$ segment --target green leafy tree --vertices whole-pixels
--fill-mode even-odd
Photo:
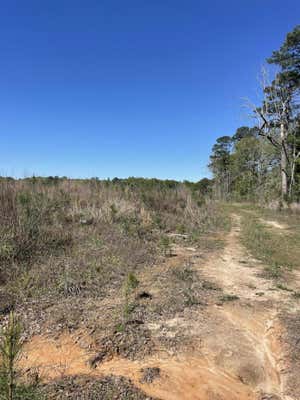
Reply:
[[[225,199],[232,197],[246,199],[252,199],[257,196],[267,199],[271,195],[278,197],[280,192],[284,204],[287,200],[300,199],[300,67],[300,24],[292,32],[288,33],[283,44],[267,61],[278,66],[279,70],[272,82],[268,83],[263,75],[263,93],[264,97],[261,106],[252,108],[258,120],[257,126],[253,127],[243,126],[237,129],[233,136],[223,136],[217,139],[216,143],[213,147],[209,166],[213,174],[214,190],[217,197]]]
[[[280,71],[277,75],[282,85],[287,86],[294,92],[299,91],[300,87],[300,25],[297,25],[294,30],[288,33],[284,42],[279,50],[274,51],[271,57],[267,60],[270,64],[274,64],[280,67]]]
[[[230,168],[231,160],[232,138],[229,136],[223,136],[218,138],[215,144],[212,149],[212,154],[210,157],[210,162],[209,167],[214,175],[215,183],[215,192],[219,198],[227,198],[229,194],[230,186],[230,174],[231,170]]]
[[[264,99],[262,106],[255,108],[255,112],[259,120],[259,134],[266,139],[277,149],[280,161],[281,189],[281,194],[284,201],[292,198],[295,193],[295,188],[300,175],[298,170],[299,166],[298,161],[300,157],[299,134],[299,107],[300,71],[300,26],[297,26],[292,32],[288,33],[286,38],[279,50],[273,52],[273,55],[267,61],[280,67],[273,82],[263,87]]]
[[[295,194],[299,197],[300,193],[299,189],[300,183],[300,124],[299,105],[300,79],[300,25],[297,25],[292,31],[288,33],[284,42],[279,50],[273,52],[272,56],[267,60],[270,64],[274,64],[280,67],[280,71],[277,75],[277,79],[279,80],[281,87],[285,87],[287,91],[289,91],[291,98],[291,106],[294,114],[289,123],[286,141],[289,148],[289,158],[287,161],[290,167],[289,176],[290,185],[289,186],[289,197]]]
[[[240,141],[245,138],[250,138],[254,137],[254,138],[258,136],[259,132],[257,127],[251,127],[243,126],[238,128],[232,138],[233,143],[236,144]]]
[[[236,133],[233,137],[232,142],[229,137],[224,137],[217,139],[217,143],[213,146],[210,167],[212,171],[214,179],[216,191],[227,189],[227,195],[220,198],[229,198],[237,200],[245,200],[250,201],[259,199],[263,202],[270,194],[275,195],[278,187],[278,180],[273,172],[279,170],[279,160],[278,155],[273,146],[258,135],[258,129],[245,126],[237,129]],[[266,189],[268,187],[268,194]]]

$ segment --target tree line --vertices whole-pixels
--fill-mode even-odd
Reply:
[[[267,81],[266,73],[262,73],[262,103],[258,106],[249,104],[251,109],[251,113],[255,118],[256,122],[253,127],[244,126],[237,129],[233,136],[222,136],[218,138],[212,149],[209,167],[213,175],[213,190],[216,197],[223,199],[250,200],[266,201],[280,197],[283,203],[300,200],[300,25],[297,25],[292,32],[288,33],[284,42],[280,48],[274,52],[267,62],[277,67],[277,72],[271,82]]]

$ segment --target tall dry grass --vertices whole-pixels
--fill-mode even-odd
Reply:
[[[183,233],[191,240],[196,240],[199,236],[218,229],[223,223],[223,216],[213,202],[203,200],[200,193],[194,193],[185,184],[152,180],[102,181],[95,180],[35,179],[16,180],[0,179],[0,217],[2,222],[0,228],[0,282],[14,297],[23,298],[34,297],[51,293],[57,296],[81,295],[104,296],[107,285],[120,285],[128,273],[139,268],[149,267],[165,254],[161,245],[163,237],[172,232]]]

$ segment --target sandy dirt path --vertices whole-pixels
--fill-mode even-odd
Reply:
[[[276,400],[300,400],[296,397],[290,397],[285,394],[286,369],[284,364],[285,360],[281,344],[282,328],[278,316],[284,307],[289,307],[290,298],[288,293],[273,290],[272,282],[261,277],[261,264],[249,256],[239,241],[241,219],[238,215],[233,215],[233,227],[227,238],[225,248],[221,251],[203,261],[195,256],[194,269],[199,275],[199,279],[205,279],[216,284],[222,289],[223,301],[219,303],[211,302],[203,315],[196,313],[192,321],[182,318],[174,319],[179,329],[188,329],[199,338],[199,344],[176,355],[172,355],[158,352],[154,355],[141,361],[132,361],[117,357],[99,364],[96,369],[91,369],[88,363],[90,355],[80,347],[80,342],[70,335],[54,339],[36,337],[26,345],[25,354],[21,362],[24,367],[37,368],[44,379],[48,380],[68,375],[83,374],[98,376],[111,374],[124,376],[130,379],[148,395],[164,400]],[[142,368],[160,368],[160,376],[151,383],[141,383]],[[191,252],[181,247],[180,257],[191,257]]]

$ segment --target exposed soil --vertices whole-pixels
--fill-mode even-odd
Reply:
[[[57,381],[53,381],[49,384],[44,386],[47,398],[50,400],[67,400],[76,399],[93,400],[97,399],[106,400],[126,400],[130,399],[135,400],[156,400],[153,398],[148,396],[134,386],[132,382],[124,377],[112,376],[107,376],[99,378],[81,375],[79,376],[73,376]]]
[[[225,248],[210,256],[196,249],[177,244],[167,262],[153,267],[150,271],[145,271],[138,277],[142,284],[136,294],[137,306],[129,323],[122,332],[111,332],[111,336],[96,338],[95,334],[83,329],[54,336],[37,335],[27,342],[20,364],[27,371],[36,371],[52,392],[57,387],[55,381],[70,386],[70,380],[83,376],[88,382],[106,379],[118,379],[116,392],[111,398],[178,400],[258,400],[268,399],[300,400],[300,307],[299,300],[292,298],[289,292],[274,289],[273,281],[261,277],[262,264],[249,256],[239,241],[240,217],[234,214],[232,229],[227,238]],[[118,388],[125,386],[129,397],[122,397]],[[155,376],[148,379],[144,371],[155,371]],[[81,396],[75,395],[55,398],[90,398]],[[141,391],[133,393],[132,385]]]

